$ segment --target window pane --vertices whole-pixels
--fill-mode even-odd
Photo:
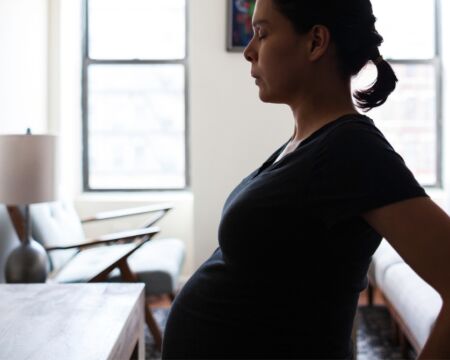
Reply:
[[[395,65],[394,69],[399,80],[397,88],[390,96],[385,104],[370,111],[367,115],[372,118],[394,148],[403,158],[410,169],[422,185],[434,185],[437,181],[437,158],[436,97],[435,71],[433,65]],[[353,89],[362,89],[372,82],[376,75],[376,68],[371,64],[365,68],[353,82]]]
[[[89,56],[94,59],[181,59],[185,57],[185,0],[89,0]]]
[[[171,64],[169,65],[90,65],[89,70],[89,97],[88,101],[89,135],[89,184],[92,189],[120,189],[179,188],[185,187],[185,134],[184,65]]]
[[[386,58],[397,59],[430,59],[434,57],[435,51],[435,14],[434,12],[435,0],[372,0],[373,9],[377,20],[376,27],[380,34],[384,37],[384,41],[380,49],[381,54]]]

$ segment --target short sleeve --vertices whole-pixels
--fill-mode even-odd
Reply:
[[[308,200],[313,215],[321,220],[329,227],[373,209],[393,203],[415,197],[428,196],[406,165],[402,157],[396,152],[376,126],[359,122],[342,124],[336,128],[325,137],[312,166],[310,187],[308,194]]]

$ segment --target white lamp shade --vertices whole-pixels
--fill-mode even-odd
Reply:
[[[56,149],[56,136],[52,135],[0,135],[0,202],[9,205],[23,205],[42,202],[48,202],[56,200],[56,163],[55,159]]]

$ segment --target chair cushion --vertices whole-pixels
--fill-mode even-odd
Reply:
[[[33,238],[44,246],[75,244],[81,243],[85,241],[85,235],[79,217],[70,201],[60,201],[58,202],[44,203],[34,204],[30,206],[30,213],[32,221],[32,234]],[[67,263],[78,251],[78,249],[70,249],[66,250],[56,250],[49,253],[52,270],[59,269]]]
[[[442,300],[438,292],[437,292],[419,276],[405,263],[399,263],[389,267],[386,271],[384,278],[384,284],[382,291],[386,297],[399,314],[421,348],[423,347],[429,335],[438,315],[442,305]]]
[[[384,239],[382,239],[381,243],[373,255],[371,265],[369,271],[370,276],[372,281],[375,281],[375,283],[378,287],[383,288],[384,277],[386,272],[389,267],[395,264],[401,263],[405,262],[401,257],[389,243]]]
[[[146,284],[146,295],[157,295],[174,292],[178,284],[178,280],[185,260],[185,247],[184,242],[179,239],[170,238],[164,239],[152,239],[145,244],[129,257],[128,262],[130,269],[137,275],[138,279]],[[115,269],[110,275],[108,281],[122,282],[119,269]]]

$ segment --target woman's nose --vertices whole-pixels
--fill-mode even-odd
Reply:
[[[257,55],[256,57],[256,53],[252,48],[252,42],[250,42],[246,47],[244,50],[243,54],[246,60],[250,62],[252,62],[256,61]]]

